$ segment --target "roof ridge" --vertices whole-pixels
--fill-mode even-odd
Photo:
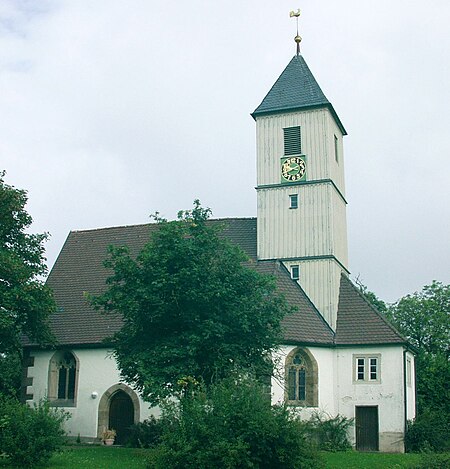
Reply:
[[[150,222],[146,223],[140,223],[125,225],[119,225],[100,227],[94,228],[80,229],[70,230],[70,233],[76,233],[76,234],[80,233],[93,232],[107,230],[127,228],[138,227],[151,226],[155,226],[158,224],[155,222]],[[258,217],[225,217],[221,218],[211,218],[206,221],[216,221],[239,220],[256,220]],[[167,220],[170,222],[177,221],[176,218],[172,220]]]

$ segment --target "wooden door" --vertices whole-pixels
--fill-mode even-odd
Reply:
[[[359,451],[378,451],[379,447],[378,422],[378,406],[363,406],[355,408],[356,443],[356,449]]]
[[[126,443],[129,431],[129,427],[134,423],[134,408],[132,400],[125,392],[120,390],[115,393],[110,400],[109,415],[109,428],[116,430],[115,444],[120,445]]]

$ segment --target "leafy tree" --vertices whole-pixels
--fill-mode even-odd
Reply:
[[[445,285],[434,280],[431,285],[424,286],[421,292],[416,292],[402,298],[391,307],[388,314],[391,319],[396,326],[411,342],[416,347],[421,351],[432,354],[443,354],[449,358],[450,356],[450,285]]]
[[[388,309],[388,305],[382,300],[373,292],[369,290],[367,286],[363,284],[359,276],[355,280],[355,282],[358,287],[360,292],[372,306],[373,306],[380,312],[386,314]]]
[[[240,249],[221,236],[218,228],[207,221],[211,211],[201,207],[199,201],[194,201],[194,210],[179,212],[177,221],[170,222],[155,216],[159,229],[154,232],[150,241],[134,259],[126,247],[110,248],[110,257],[105,265],[114,271],[108,281],[108,290],[102,295],[92,300],[95,307],[110,311],[121,312],[125,325],[112,339],[119,368],[126,381],[133,384],[150,403],[158,403],[162,398],[173,394],[180,379],[187,377],[208,384],[227,375],[233,368],[241,368],[257,373],[267,373],[270,352],[281,340],[281,319],[290,310],[285,301],[276,294],[274,280],[244,265],[248,259]]]
[[[417,374],[417,388],[419,413],[429,409],[434,410],[439,409],[444,410],[448,414],[450,410],[450,391],[448,385],[450,377],[450,285],[444,285],[439,282],[433,281],[431,285],[424,286],[422,291],[407,295],[390,307],[388,314],[394,324],[409,340],[418,349],[418,355],[416,360]]]
[[[450,443],[449,439],[450,417],[450,353],[450,285],[445,285],[434,280],[431,285],[424,286],[422,291],[407,295],[390,307],[388,314],[396,326],[410,341],[418,350],[416,359],[417,381],[417,393],[418,415],[414,422],[409,425],[406,439],[409,450],[416,450],[430,448],[436,450],[448,450]]]
[[[25,209],[27,198],[26,191],[17,189],[4,182],[5,171],[1,171],[0,176],[0,357],[0,368],[2,372],[0,376],[0,392],[11,393],[17,378],[18,369],[16,369],[21,349],[21,337],[23,333],[39,343],[51,342],[51,336],[47,322],[48,317],[55,309],[52,294],[39,278],[46,273],[43,243],[48,238],[47,234],[30,234],[26,232],[32,223],[32,219]]]
[[[0,396],[4,396],[19,397],[19,393],[21,384],[21,353],[17,350],[13,350],[0,354]]]

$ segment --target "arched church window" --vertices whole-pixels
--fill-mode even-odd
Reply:
[[[286,357],[286,399],[289,404],[307,406],[318,406],[318,369],[316,361],[308,349],[296,348]]]
[[[75,406],[77,383],[78,365],[78,361],[73,353],[69,351],[58,351],[53,356],[50,362],[49,378],[48,397],[50,401],[55,405],[66,406]]]

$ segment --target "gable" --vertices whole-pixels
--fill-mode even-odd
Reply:
[[[340,289],[337,318],[336,334],[335,341],[336,345],[364,345],[387,344],[406,344],[407,342],[393,326],[389,323],[387,319],[368,302],[346,275],[342,274],[340,282]]]

